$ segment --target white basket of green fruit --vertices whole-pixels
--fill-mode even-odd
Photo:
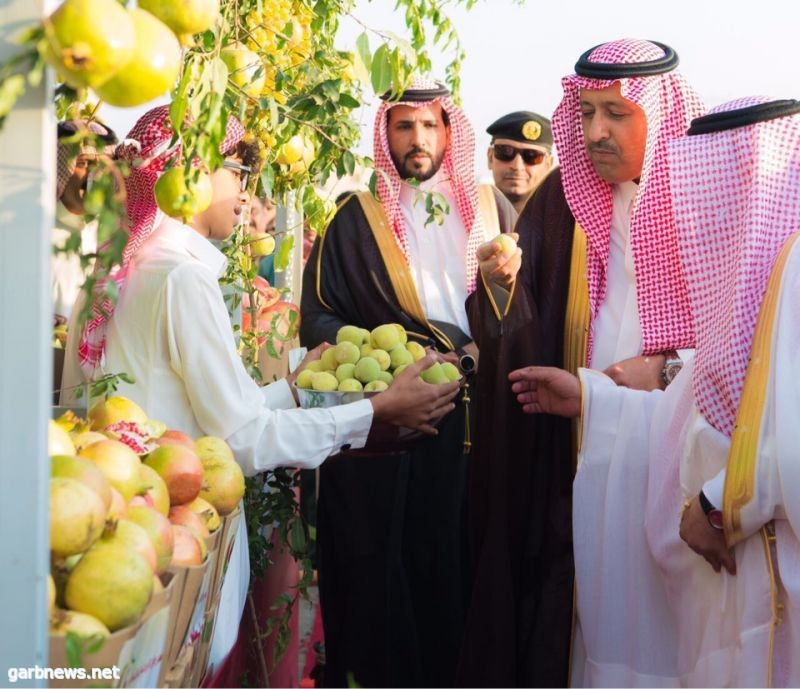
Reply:
[[[417,342],[408,340],[406,331],[398,324],[384,324],[371,331],[351,325],[342,326],[337,333],[335,346],[325,350],[319,360],[311,362],[300,371],[295,382],[301,407],[306,408],[330,407],[353,402],[370,397],[388,388],[396,377],[408,366],[423,358],[426,353],[425,348]],[[446,383],[460,379],[460,371],[451,363],[435,363],[421,374],[424,381],[431,383]]]

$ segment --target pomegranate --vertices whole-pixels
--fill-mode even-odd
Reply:
[[[135,49],[131,58],[116,74],[95,89],[101,100],[118,107],[129,107],[140,105],[166,93],[174,84],[179,72],[182,57],[180,44],[174,34],[157,18],[142,9],[131,9],[130,13],[135,29]]]
[[[265,68],[259,55],[239,43],[225,47],[220,53],[220,57],[229,70],[229,80],[243,91],[245,95],[255,98],[259,97],[264,86],[266,75]]]
[[[221,525],[221,520],[219,514],[214,506],[206,500],[200,497],[198,497],[185,506],[201,517],[210,533],[216,531]]]
[[[142,528],[147,534],[155,550],[156,556],[156,573],[162,573],[169,567],[172,557],[174,545],[174,538],[169,520],[153,508],[142,506],[130,506],[128,514],[128,519]]]
[[[132,499],[131,504],[145,504],[153,507],[165,517],[168,513],[170,505],[169,493],[166,484],[159,474],[152,468],[146,464],[142,464],[140,470],[143,485],[147,491],[141,497],[143,503],[134,503],[137,498]]]
[[[177,505],[187,503],[197,497],[203,482],[203,467],[197,455],[194,451],[179,445],[165,445],[157,448],[145,458],[144,463],[156,471],[166,484],[169,495],[171,505]]]
[[[92,430],[102,430],[107,427],[122,421],[144,424],[148,421],[147,415],[141,407],[131,400],[122,396],[113,396],[92,406],[88,413],[88,417]]]
[[[110,634],[109,629],[97,618],[87,614],[70,610],[56,610],[51,617],[49,630],[51,635],[60,636],[64,636],[69,632],[74,633],[81,637],[86,638],[98,635],[102,637],[108,637]]]
[[[47,41],[44,57],[58,72],[62,79],[75,88],[98,86],[112,77],[131,59],[135,45],[135,31],[131,15],[115,0],[66,0],[43,22]]]
[[[120,441],[109,439],[95,443],[83,448],[78,455],[91,461],[106,475],[112,486],[121,493],[127,503],[133,496],[141,493],[143,489],[141,474],[141,462],[137,454]]]
[[[51,419],[48,425],[48,455],[75,455],[75,447],[72,440],[69,435],[61,426]]]
[[[151,597],[153,585],[153,571],[141,554],[120,545],[97,545],[85,553],[72,572],[66,584],[65,599],[69,609],[93,615],[109,628],[112,632],[134,623],[139,619]]]
[[[55,557],[63,557],[83,552],[89,548],[102,534],[105,522],[106,509],[101,498],[90,488],[76,479],[57,477],[50,479],[50,547]]]
[[[213,436],[203,436],[195,441],[195,449],[197,454],[201,461],[223,459],[221,460],[235,461],[234,454],[224,439]]]
[[[172,429],[168,429],[159,437],[155,441],[157,445],[183,445],[191,450],[195,450],[194,440],[186,434],[180,431]]]
[[[186,505],[177,505],[170,508],[168,517],[170,522],[175,525],[182,525],[191,529],[203,538],[207,537],[210,533],[202,517],[193,511]]]
[[[245,493],[245,484],[243,472],[235,461],[205,459],[203,463],[204,482],[199,496],[211,503],[220,515],[224,516],[234,511]]]
[[[213,191],[210,174],[202,171],[198,172],[196,178],[187,180],[183,167],[173,167],[160,176],[154,187],[155,199],[160,209],[171,217],[180,218],[187,221],[208,208],[213,200]]]
[[[112,526],[107,528],[97,544],[99,546],[119,546],[139,553],[155,573],[157,569],[158,559],[155,547],[148,533],[142,526],[129,520],[119,520]]]
[[[76,452],[80,452],[83,448],[100,441],[109,439],[108,437],[100,432],[92,431],[84,431],[82,432],[76,433],[71,436],[73,443],[74,443]]]
[[[128,505],[125,501],[121,493],[112,487],[111,490],[111,504],[106,517],[107,522],[113,522],[127,518],[128,509]]]
[[[112,500],[111,486],[108,480],[101,470],[89,460],[74,456],[64,455],[52,455],[51,460],[51,476],[76,479],[96,492],[103,502],[106,512],[110,508]]]
[[[138,7],[151,12],[169,27],[176,35],[195,34],[211,28],[219,15],[220,5],[219,0],[139,0]]]
[[[173,524],[172,527],[174,538],[174,548],[171,566],[199,566],[204,562],[207,552],[205,544],[202,538],[186,526]]]

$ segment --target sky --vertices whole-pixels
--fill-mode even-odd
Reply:
[[[469,11],[456,7],[447,12],[459,32],[467,56],[462,69],[462,105],[477,133],[476,173],[480,176],[485,170],[486,127],[499,116],[515,110],[532,110],[549,117],[561,97],[560,77],[572,72],[574,64],[581,53],[597,44],[623,37],[647,38],[671,45],[680,56],[680,69],[709,107],[744,95],[766,95],[781,98],[800,98],[800,58],[796,49],[799,43],[796,0],[618,0],[526,0],[522,6],[511,0],[481,0]],[[375,30],[387,30],[408,37],[401,13],[394,10],[395,0],[358,0],[353,14],[359,20],[343,17],[338,42],[342,50],[354,50],[355,38],[364,30],[360,22]],[[119,134],[125,134],[143,110],[107,108],[102,114]],[[358,152],[371,155],[374,104],[358,115],[365,132]],[[445,58],[435,58],[434,75],[444,77]],[[369,43],[374,51],[379,40],[373,35]]]

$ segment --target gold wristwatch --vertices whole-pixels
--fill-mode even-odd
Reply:
[[[675,350],[664,352],[665,358],[665,363],[661,373],[661,379],[665,388],[673,381],[683,367],[684,363]]]

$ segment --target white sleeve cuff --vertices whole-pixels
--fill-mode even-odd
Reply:
[[[266,386],[260,388],[265,406],[271,409],[292,409],[297,406],[292,392],[286,379],[282,378]]]
[[[335,428],[334,453],[351,449],[359,449],[365,447],[373,417],[373,407],[369,400],[365,399],[351,403],[329,408],[334,418]]]
[[[718,474],[703,485],[702,491],[710,503],[718,510],[722,510],[723,502],[724,487],[726,475],[726,470],[722,469]]]

